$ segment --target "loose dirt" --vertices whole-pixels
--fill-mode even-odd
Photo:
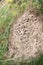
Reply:
[[[20,17],[17,19],[16,23],[14,23],[11,29],[10,34],[10,42],[8,48],[9,49],[8,52],[8,57],[10,58],[19,59],[23,59],[21,58],[25,59],[28,59],[34,57],[35,57],[40,54],[38,53],[41,52],[42,54],[43,50],[43,21],[41,16],[39,15],[40,16],[36,16],[32,13],[28,11],[25,11],[27,12],[23,12],[25,13]]]

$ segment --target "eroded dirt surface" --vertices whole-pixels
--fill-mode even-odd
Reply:
[[[17,59],[18,58],[29,59],[31,57],[36,57],[39,53],[40,52],[38,51],[43,52],[43,20],[40,19],[42,18],[38,16],[37,18],[32,12],[31,14],[28,10],[27,12],[24,12],[24,13],[21,17],[17,19],[16,23],[14,23],[12,28],[11,29],[10,38],[9,49],[8,53],[8,57],[11,58]]]

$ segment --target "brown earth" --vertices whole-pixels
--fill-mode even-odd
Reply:
[[[25,11],[27,12],[23,12],[25,13],[20,17],[17,19],[16,23],[13,23],[13,25],[11,29],[10,38],[10,42],[8,48],[9,49],[8,52],[8,57],[11,58],[18,59],[22,60],[22,58],[25,59],[27,59],[38,56],[40,52],[43,53],[43,15],[41,18],[41,15],[37,16],[36,16],[32,13],[29,11]]]

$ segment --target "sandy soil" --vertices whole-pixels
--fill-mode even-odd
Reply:
[[[23,58],[24,59],[28,59],[34,57],[35,57],[40,54],[38,53],[41,52],[42,54],[43,50],[43,19],[40,19],[43,17],[37,16],[37,17],[32,13],[29,12],[29,11],[25,11],[27,12],[23,12],[25,13],[20,17],[17,19],[16,23],[14,23],[12,29],[11,27],[10,40],[9,46],[8,49],[9,47],[8,56],[10,58],[19,59],[17,58],[22,59]]]

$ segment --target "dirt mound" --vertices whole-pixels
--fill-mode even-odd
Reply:
[[[21,58],[25,59],[28,59],[32,57],[36,57],[39,53],[40,50],[42,53],[43,49],[43,23],[41,22],[43,22],[39,16],[37,17],[33,14],[28,11],[24,13],[21,17],[17,19],[16,23],[14,23],[12,28],[11,29],[10,39],[9,48],[8,54],[9,58],[11,58],[18,59],[16,58],[23,59]]]

